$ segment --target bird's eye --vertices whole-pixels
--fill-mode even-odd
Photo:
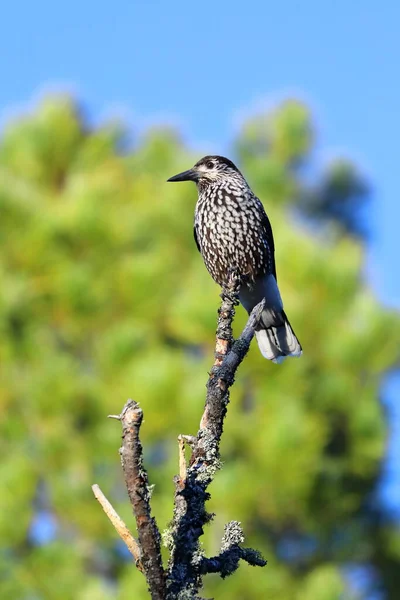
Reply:
[[[212,161],[208,161],[206,164],[206,167],[209,169],[213,169],[214,167],[214,163]]]

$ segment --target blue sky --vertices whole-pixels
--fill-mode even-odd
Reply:
[[[372,183],[374,192],[371,210],[372,242],[367,264],[367,274],[379,298],[392,306],[400,306],[400,292],[398,231],[400,220],[399,182],[400,100],[400,3],[396,0],[381,2],[369,0],[295,0],[234,2],[204,0],[200,2],[119,0],[58,3],[42,0],[28,2],[17,1],[4,3],[0,25],[0,118],[3,123],[10,115],[29,106],[46,90],[71,90],[84,102],[95,121],[111,115],[121,115],[137,133],[157,121],[176,125],[190,145],[205,153],[226,153],[243,117],[288,96],[297,96],[310,104],[315,116],[318,134],[317,156],[322,165],[338,153],[354,159]],[[393,395],[400,386],[388,385],[387,396]],[[396,493],[400,499],[400,485],[396,484]]]
[[[355,160],[373,183],[374,199],[372,210],[373,244],[367,267],[369,277],[379,297],[388,304],[400,306],[400,279],[397,275],[399,203],[398,196],[398,142],[400,138],[400,39],[398,32],[400,5],[397,1],[345,0],[282,0],[278,2],[250,1],[246,3],[203,0],[198,3],[125,0],[54,3],[47,0],[38,0],[33,3],[17,1],[3,5],[0,27],[0,118],[4,121],[10,113],[27,106],[47,89],[68,89],[75,92],[96,119],[113,114],[122,115],[137,132],[155,121],[177,124],[188,142],[206,152],[228,152],[230,141],[245,115],[288,95],[296,95],[308,102],[314,111],[319,135],[318,157],[322,163],[339,152]]]

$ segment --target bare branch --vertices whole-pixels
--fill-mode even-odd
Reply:
[[[137,566],[140,571],[143,571],[143,567],[141,561],[141,553],[139,545],[137,541],[133,536],[124,522],[120,517],[103,493],[98,485],[94,484],[92,488],[95,497],[98,501],[109,519],[119,535],[125,543],[133,557]]]
[[[121,420],[123,432],[122,440],[122,446],[120,450],[122,466],[129,497],[136,520],[140,547],[142,551],[141,560],[151,595],[153,600],[165,600],[165,573],[162,565],[160,541],[160,534],[155,520],[151,515],[149,486],[147,473],[143,466],[142,446],[139,437],[139,432],[143,417],[143,412],[137,403],[132,400],[128,400],[121,414]]]

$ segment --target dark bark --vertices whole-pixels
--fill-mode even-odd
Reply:
[[[120,416],[123,430],[121,453],[121,461],[130,502],[135,516],[137,526],[139,543],[141,548],[141,561],[151,596],[153,600],[165,600],[165,573],[162,565],[160,535],[155,519],[151,515],[149,484],[147,473],[143,466],[142,447],[139,437],[139,432],[143,417],[143,412],[137,403],[132,400],[128,400]]]
[[[228,549],[223,549],[220,555],[213,559],[204,559],[200,541],[204,526],[213,517],[206,511],[205,504],[209,497],[207,489],[220,465],[219,447],[229,398],[229,389],[232,385],[237,368],[246,355],[255,332],[264,305],[263,301],[255,307],[240,338],[233,343],[232,326],[238,292],[237,282],[232,277],[232,286],[221,293],[222,303],[219,312],[216,340],[215,362],[209,376],[205,406],[198,434],[191,444],[192,453],[185,481],[177,477],[176,484],[174,516],[169,538],[171,556],[167,581],[167,600],[194,597],[202,584],[202,575],[207,572],[220,572],[223,577],[236,570],[240,557],[250,562],[250,551],[259,558],[257,563],[255,557],[252,564],[266,564],[256,552],[242,549],[237,544]]]

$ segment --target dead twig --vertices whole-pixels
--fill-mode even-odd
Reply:
[[[94,484],[92,488],[95,497],[98,501],[120,537],[125,543],[132,555],[139,570],[143,572],[143,567],[141,561],[141,553],[139,545],[137,541],[133,536],[124,522],[120,517],[103,493],[98,485]]]

